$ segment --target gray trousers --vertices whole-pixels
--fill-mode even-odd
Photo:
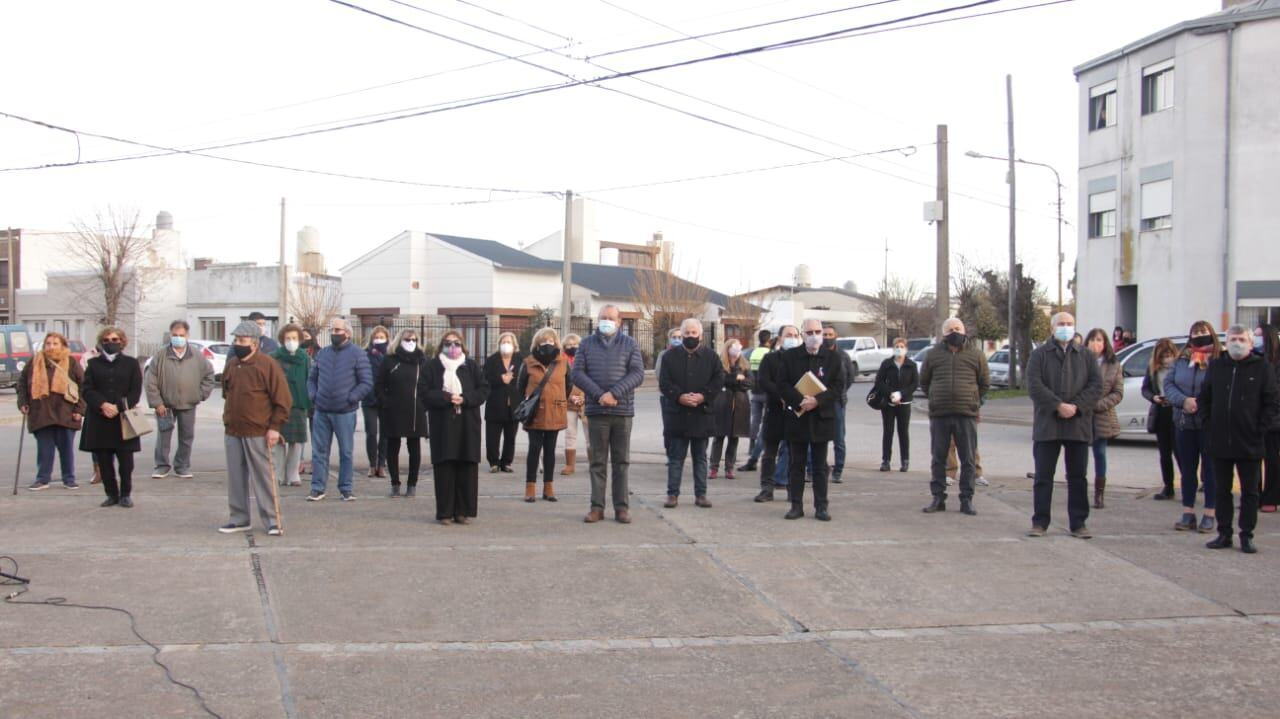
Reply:
[[[196,409],[178,410],[167,408],[166,417],[159,417],[157,423],[157,434],[154,453],[154,462],[156,470],[167,471],[171,469],[180,475],[189,472],[191,468],[191,455],[195,431]],[[169,459],[170,446],[175,424],[178,432],[178,445],[171,465]]]
[[[272,459],[274,463],[275,479],[280,486],[300,485],[300,462],[307,443],[286,443],[282,441],[272,448]]]
[[[249,525],[251,521],[249,510],[249,496],[251,487],[258,506],[258,512],[262,525],[266,528],[280,525],[276,510],[278,498],[275,492],[275,481],[271,473],[265,436],[245,438],[226,435],[224,441],[227,468],[228,500],[231,522],[238,525]]]
[[[953,440],[955,445],[960,465],[959,480],[959,495],[962,500],[972,499],[976,473],[975,457],[977,436],[976,418],[962,415],[946,415],[930,418],[931,446],[931,493],[936,498],[946,499],[946,473],[947,457]]]
[[[629,508],[628,478],[630,439],[633,417],[603,415],[590,416],[587,426],[590,453],[591,508],[601,510],[605,509],[605,492],[608,479],[607,466],[612,464],[612,499],[615,510]]]

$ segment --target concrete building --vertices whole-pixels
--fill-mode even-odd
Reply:
[[[1226,0],[1223,11],[1187,21],[1138,40],[1075,68],[1079,91],[1079,254],[1077,294],[1080,327],[1121,325],[1134,330],[1139,338],[1186,333],[1193,320],[1207,319],[1220,327],[1235,320],[1248,325],[1280,321],[1280,245],[1275,230],[1280,214],[1275,198],[1280,182],[1280,102],[1280,0]]]

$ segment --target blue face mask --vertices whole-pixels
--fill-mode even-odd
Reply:
[[[1265,345],[1265,337],[1258,335],[1254,335],[1252,339],[1253,339],[1253,346],[1256,351],[1263,352]]]
[[[798,338],[792,337],[784,338],[782,344],[784,349],[792,349],[801,345],[801,340]]]
[[[672,337],[669,342],[671,347],[677,347],[681,346],[682,342],[682,337]]]
[[[170,336],[170,342],[171,346],[176,349],[180,349],[187,346],[187,338],[179,336]]]
[[[1070,341],[1073,339],[1075,332],[1074,326],[1066,325],[1067,326],[1060,325],[1054,328],[1054,336],[1057,341],[1065,343]]]
[[[617,332],[617,323],[611,320],[602,320],[599,321],[598,328],[601,334],[607,336],[611,336]]]

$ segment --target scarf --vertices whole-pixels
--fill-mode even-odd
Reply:
[[[462,395],[463,389],[457,374],[458,368],[464,364],[466,360],[466,356],[462,355],[456,360],[449,358],[445,353],[440,353],[438,357],[444,367],[443,390],[454,395]]]
[[[1192,348],[1190,356],[1190,363],[1202,369],[1207,368],[1211,356],[1214,348],[1212,344],[1204,348]]]
[[[67,351],[63,349],[58,352],[52,353],[45,351],[38,352],[34,359],[31,378],[31,399],[36,400],[46,398],[52,393],[66,395],[70,381],[69,374],[69,359]],[[51,364],[55,370],[50,380],[48,368]],[[55,358],[55,354],[60,354],[61,358]]]

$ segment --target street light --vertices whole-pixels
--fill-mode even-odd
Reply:
[[[1062,249],[1062,229],[1064,222],[1062,213],[1063,209],[1062,193],[1063,187],[1058,171],[1049,164],[1016,158],[1015,162],[1028,165],[1032,165],[1049,169],[1054,174],[1057,190],[1057,221],[1058,225],[1057,244],[1057,310],[1061,311],[1063,307],[1063,265],[1064,257]],[[965,153],[969,158],[990,159],[1008,162],[1008,158],[983,154],[970,150]]]

